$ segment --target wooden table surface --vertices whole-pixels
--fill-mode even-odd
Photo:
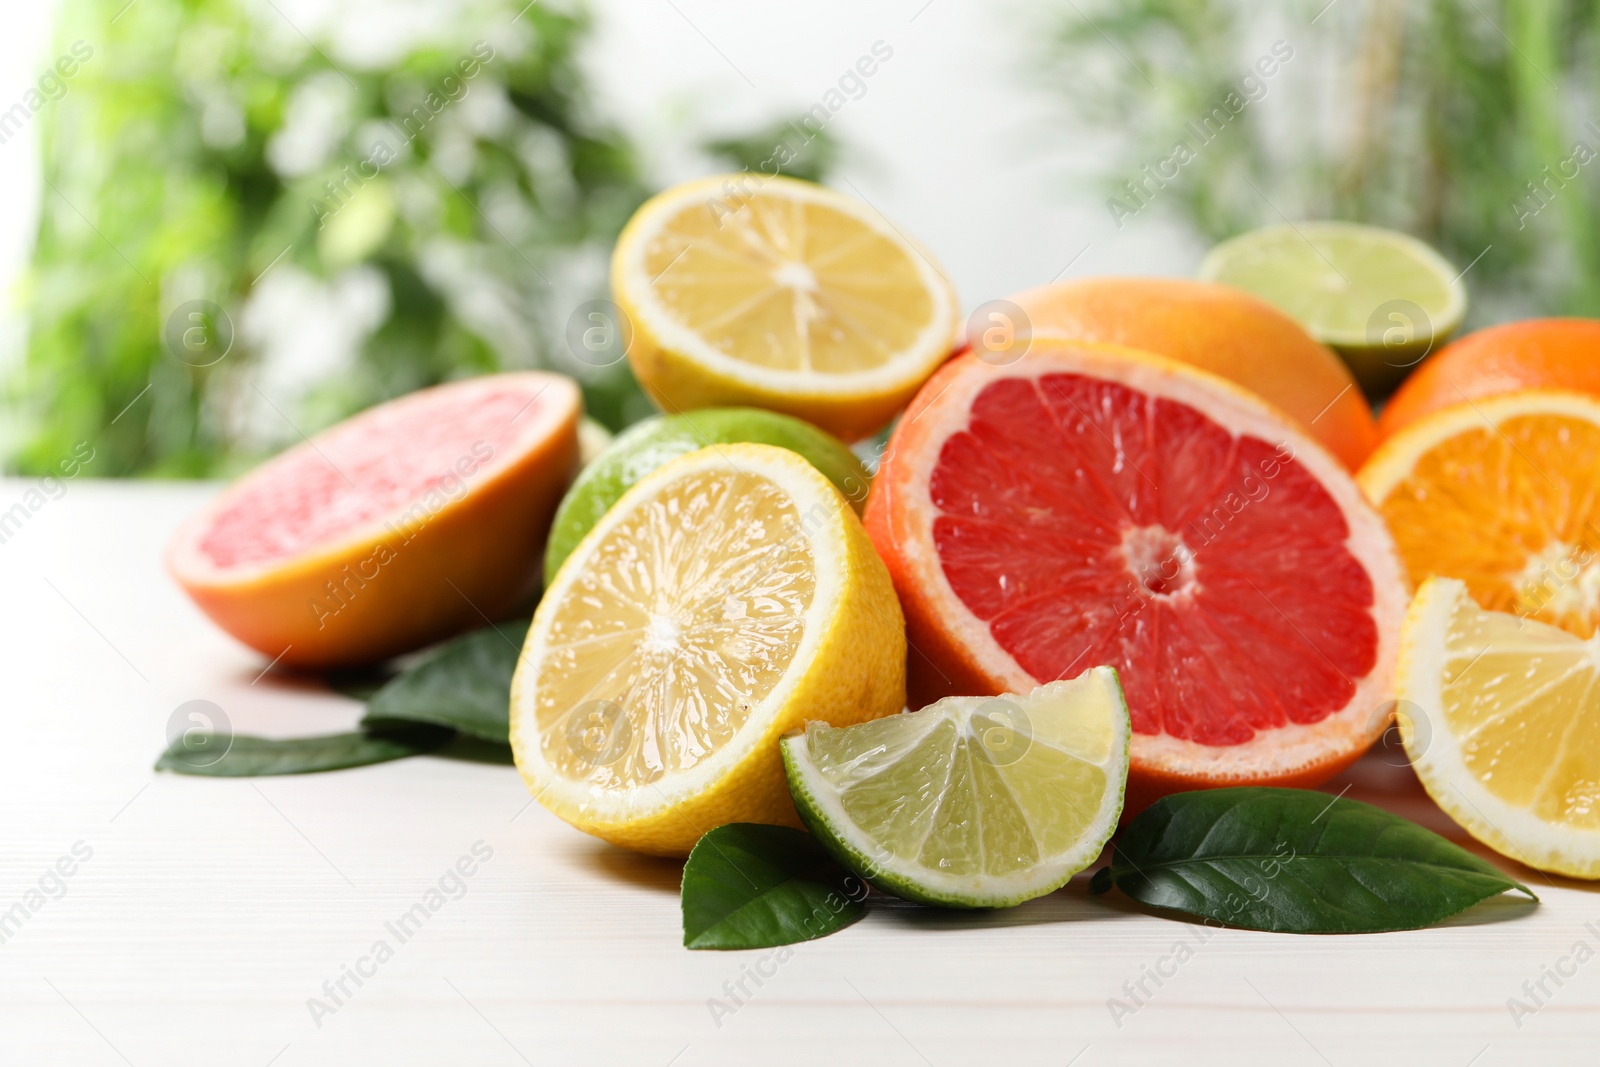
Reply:
[[[153,774],[170,715],[189,699],[219,704],[237,732],[292,735],[346,729],[360,714],[357,703],[278,672],[210,626],[162,574],[158,555],[173,526],[215,490],[211,486],[73,481],[54,497],[17,480],[0,482],[0,593],[7,741],[0,749],[0,1064],[505,1064],[935,1064],[1482,1064],[1594,1061],[1600,1005],[1600,896],[1584,885],[1499,862],[1539,892],[1537,908],[1507,895],[1438,928],[1380,936],[1301,937],[1209,928],[1145,915],[1122,899],[1089,897],[1086,874],[1052,896],[996,914],[953,915],[882,900],[856,927],[788,951],[691,952],[680,947],[678,864],[629,855],[572,830],[532,804],[512,766],[428,757],[314,776],[221,780]],[[1381,804],[1468,844],[1421,792],[1397,754],[1378,752],[1329,789]],[[446,902],[402,942],[390,928],[414,905],[442,887]],[[471,878],[448,874],[477,850]]]

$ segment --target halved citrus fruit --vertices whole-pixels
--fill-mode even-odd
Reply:
[[[1600,623],[1600,399],[1566,391],[1532,390],[1444,408],[1406,427],[1382,445],[1359,475],[1360,485],[1386,520],[1415,583],[1435,574],[1464,580],[1474,599],[1490,609],[1530,616],[1589,637]]]
[[[960,325],[959,307],[947,278],[924,251],[869,205],[820,186],[787,178],[742,174],[708,178],[668,189],[643,205],[621,233],[612,257],[612,292],[632,328],[628,357],[643,388],[669,413],[710,406],[747,405],[781,411],[809,421],[849,441],[872,435],[892,418],[950,352]]]
[[[686,855],[703,832],[730,821],[798,824],[777,751],[781,734],[812,719],[848,725],[895,712],[904,707],[904,622],[888,575],[849,504],[824,476],[794,451],[767,445],[739,443],[709,447],[672,460],[635,484],[588,533],[562,565],[535,614],[512,686],[510,735],[517,764],[536,799],[574,826],[623,846],[661,855]]]
[[[180,529],[167,549],[168,569],[204,612],[231,635],[284,666],[319,668],[365,664],[403,653],[512,611],[536,591],[542,547],[553,513],[576,468],[581,400],[576,383],[561,375],[529,371],[476,378],[427,389],[367,410],[287,451],[243,477]]]
[[[1349,764],[1381,733],[1407,584],[1389,533],[1339,464],[1288,417],[1220,378],[1158,356],[1110,346],[1036,340],[1026,358],[998,368],[964,354],[932,378],[892,434],[868,501],[866,526],[893,575],[908,621],[910,692],[919,703],[942,695],[1017,692],[1103,664],[1116,668],[1127,695],[1133,726],[1129,810],[1175,789],[1244,784],[1315,784]]]
[[[1412,236],[1383,228],[1340,221],[1308,221],[1260,228],[1221,242],[1206,255],[1198,271],[1202,278],[1239,287],[1257,295],[1291,316],[1319,340],[1338,351],[1373,396],[1386,395],[1436,345],[1441,345],[1459,328],[1467,309],[1467,294],[1459,271],[1430,246]]]
[[[1437,578],[1422,583],[1405,621],[1396,680],[1402,741],[1427,792],[1461,827],[1497,851],[1528,866],[1581,878],[1600,877],[1600,637],[1580,638],[1564,630],[1511,614],[1481,609],[1460,580]]]
[[[1560,389],[1600,396],[1600,360],[1594,357],[1600,349],[1600,320],[1577,318],[1545,318],[1507,323],[1480,329],[1457,339],[1423,362],[1383,407],[1378,422],[1380,436],[1386,438],[1428,414],[1467,401],[1530,389]]]
[[[1114,670],[1097,666],[1070,681],[1056,681],[1027,693],[987,697],[950,697],[919,711],[838,729],[815,721],[782,741],[785,766],[796,805],[807,826],[841,862],[881,888],[907,899],[950,907],[1007,907],[1056,890],[1097,858],[1117,825],[1128,768],[1129,716]]]
[[[1286,314],[1245,290],[1214,283],[1175,278],[1103,277],[1062,281],[1030,290],[1011,298],[1028,319],[1017,327],[1034,335],[1127,346],[1169,358],[1222,377],[1261,396],[1294,419],[1353,471],[1375,447],[1376,431],[1370,408],[1345,363]]]

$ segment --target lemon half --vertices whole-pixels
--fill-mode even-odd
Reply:
[[[752,405],[799,416],[849,441],[872,435],[889,421],[949,354],[960,328],[959,308],[950,282],[929,255],[870,205],[818,185],[788,178],[739,174],[694,181],[662,192],[642,206],[624,229],[612,254],[612,293],[632,326],[628,359],[645,390],[669,414],[709,406]]]
[[[538,607],[513,681],[509,729],[516,763],[536,799],[577,828],[627,847],[661,855],[685,855],[703,832],[729,821],[799,824],[784,779],[777,743],[783,733],[811,719],[849,725],[902,709],[906,648],[903,619],[889,576],[847,500],[809,462],[785,448],[743,443],[707,447],[667,463],[631,487],[567,556]]]
[[[1398,715],[1403,742],[1428,793],[1461,827],[1497,851],[1528,866],[1581,878],[1600,878],[1600,684],[1600,636],[1582,638],[1548,624],[1478,607],[1460,580],[1432,577],[1421,586],[1405,621],[1397,675]]]

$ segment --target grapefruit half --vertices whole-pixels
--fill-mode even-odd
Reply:
[[[907,617],[911,706],[952,694],[987,695],[1021,691],[1107,664],[1123,679],[1133,727],[1128,811],[1178,789],[1251,784],[1312,785],[1348,766],[1382,733],[1408,584],[1391,537],[1339,461],[1289,417],[1224,379],[1162,357],[1118,346],[1036,339],[1027,357],[999,368],[966,353],[950,362],[926,384],[892,435],[867,504],[866,528],[889,567]]]
[[[287,667],[324,668],[374,663],[509,613],[534,592],[544,542],[554,511],[577,466],[581,398],[576,384],[562,375],[527,372],[481,377],[434,387],[370,409],[305,441],[244,476],[180,529],[168,547],[167,568],[211,620],[240,641]]]

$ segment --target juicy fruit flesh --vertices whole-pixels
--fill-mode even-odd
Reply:
[[[1600,829],[1600,649],[1600,638],[1583,640],[1552,627],[1526,623],[1506,613],[1484,611],[1462,597],[1448,627],[1442,681],[1442,712],[1461,749],[1463,764],[1487,790],[1511,806],[1527,809],[1540,819],[1586,830]]]
[[[423,402],[376,410],[315,439],[315,448],[286,453],[250,477],[247,490],[218,512],[197,546],[211,564],[220,569],[243,567],[289,558],[339,539],[354,530],[382,521],[425,520],[453,500],[459,500],[494,457],[506,455],[540,423],[540,401],[523,389],[450,390]]]
[[[645,249],[644,264],[656,294],[673,318],[729,357],[779,371],[852,373],[878,366],[910,347],[935,310],[917,266],[901,247],[851,215],[803,198],[759,194],[714,210],[697,200],[668,221]]]
[[[1050,717],[1026,698],[1009,696],[979,701],[957,698],[912,715],[891,716],[842,730],[812,722],[804,738],[816,770],[834,788],[850,820],[881,849],[879,861],[921,867],[954,876],[1004,875],[1023,870],[1078,845],[1093,822],[1110,783],[1106,768],[1114,743],[1110,721],[1088,722],[1079,717],[1053,725]]]
[[[1533,617],[1589,637],[1600,620],[1600,436],[1600,427],[1576,417],[1543,414],[1514,417],[1451,437],[1427,452],[1379,506],[1414,583],[1434,574],[1464,580],[1473,598],[1488,609]]]
[[[1449,277],[1441,277],[1435,264],[1415,257],[1406,246],[1368,236],[1367,232],[1305,227],[1259,234],[1226,261],[1218,279],[1262,296],[1299,321],[1342,338],[1366,336],[1375,311],[1401,297],[1428,311],[1449,309],[1453,299]],[[1384,343],[1384,331],[1394,326],[1418,328],[1426,338],[1427,325],[1384,318],[1374,344]]]
[[[632,788],[696,766],[728,742],[788,671],[805,632],[805,619],[816,590],[814,559],[793,501],[778,485],[759,475],[723,470],[691,473],[640,505],[604,535],[557,607],[549,627],[535,712],[544,758],[558,774],[605,788]]]
[[[1210,746],[1242,745],[1264,730],[1319,722],[1345,707],[1378,658],[1372,579],[1346,546],[1349,530],[1340,507],[1285,446],[1230,433],[1193,407],[1094,377],[1051,373],[1037,379],[1007,378],[985,387],[972,404],[968,427],[945,441],[928,489],[934,509],[933,538],[946,577],[955,593],[1026,672],[1041,682],[1072,676],[1092,665],[1111,665],[1122,677],[1135,734],[1164,734]]]

